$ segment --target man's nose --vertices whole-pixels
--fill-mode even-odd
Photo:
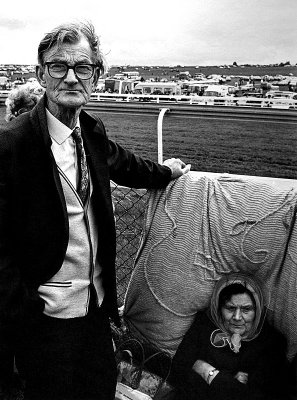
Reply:
[[[73,69],[69,68],[67,74],[64,79],[65,82],[68,83],[74,83],[78,82],[77,78]]]

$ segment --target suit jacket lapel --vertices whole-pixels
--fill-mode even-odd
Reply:
[[[93,118],[91,118],[83,111],[80,119],[81,123],[82,135],[84,140],[84,144],[86,148],[87,161],[90,166],[92,175],[92,179],[96,181],[95,183],[98,183],[104,196],[108,195],[110,191],[109,168],[108,169],[106,150],[106,138],[102,130]]]
[[[98,223],[98,231],[99,239],[103,245],[105,255],[110,251],[109,257],[112,259],[115,253],[115,232],[110,185],[109,169],[107,160],[108,154],[106,147],[108,143],[103,127],[100,126],[100,122],[98,122],[89,116],[84,112],[82,111],[80,121],[81,122],[82,134],[86,151],[88,164],[90,168],[93,185],[93,200]]]

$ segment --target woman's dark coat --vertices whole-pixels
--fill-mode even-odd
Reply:
[[[286,348],[286,343],[282,335],[265,322],[258,337],[250,341],[243,341],[239,353],[234,353],[228,345],[221,348],[215,348],[210,341],[211,333],[217,328],[205,312],[198,312],[194,322],[181,343],[174,357],[170,380],[178,389],[178,399],[191,400],[288,400],[288,363],[285,356]],[[197,359],[204,360],[220,371],[209,386],[202,377],[192,370],[192,366]],[[248,384],[241,383],[233,377],[239,371],[248,373]]]

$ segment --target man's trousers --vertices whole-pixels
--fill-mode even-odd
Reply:
[[[103,307],[96,309],[92,307],[87,316],[81,318],[63,319],[53,318],[42,314],[32,320],[28,320],[20,330],[16,360],[17,369],[26,382],[25,400],[113,400],[116,386],[116,369],[109,322]]]

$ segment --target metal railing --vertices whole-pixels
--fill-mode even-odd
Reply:
[[[277,97],[279,98],[267,97],[245,96],[240,97],[232,96],[224,96],[220,97],[191,95],[174,95],[170,94],[166,95],[138,94],[99,93],[92,93],[91,98],[92,101],[98,101],[102,102],[106,101],[111,102],[147,102],[159,104],[170,103],[194,105],[208,105],[246,107],[266,108],[289,109],[297,110],[297,100],[295,99]]]
[[[146,190],[128,188],[117,186],[112,181],[111,188],[116,224],[117,251],[116,258],[116,272],[117,282],[118,304],[120,307],[123,303],[126,291],[134,266],[134,261],[141,241],[144,215],[147,198],[147,194]]]
[[[262,108],[288,110],[297,110],[297,100],[285,98],[271,98],[265,97],[261,98],[255,97],[236,97],[232,96],[216,97],[202,96],[192,95],[188,96],[182,95],[160,95],[138,94],[97,93],[92,93],[91,97],[91,101],[103,103],[104,102],[145,103],[158,104],[167,104],[205,106],[211,106],[249,108]],[[0,105],[4,105],[10,90],[0,90]]]

